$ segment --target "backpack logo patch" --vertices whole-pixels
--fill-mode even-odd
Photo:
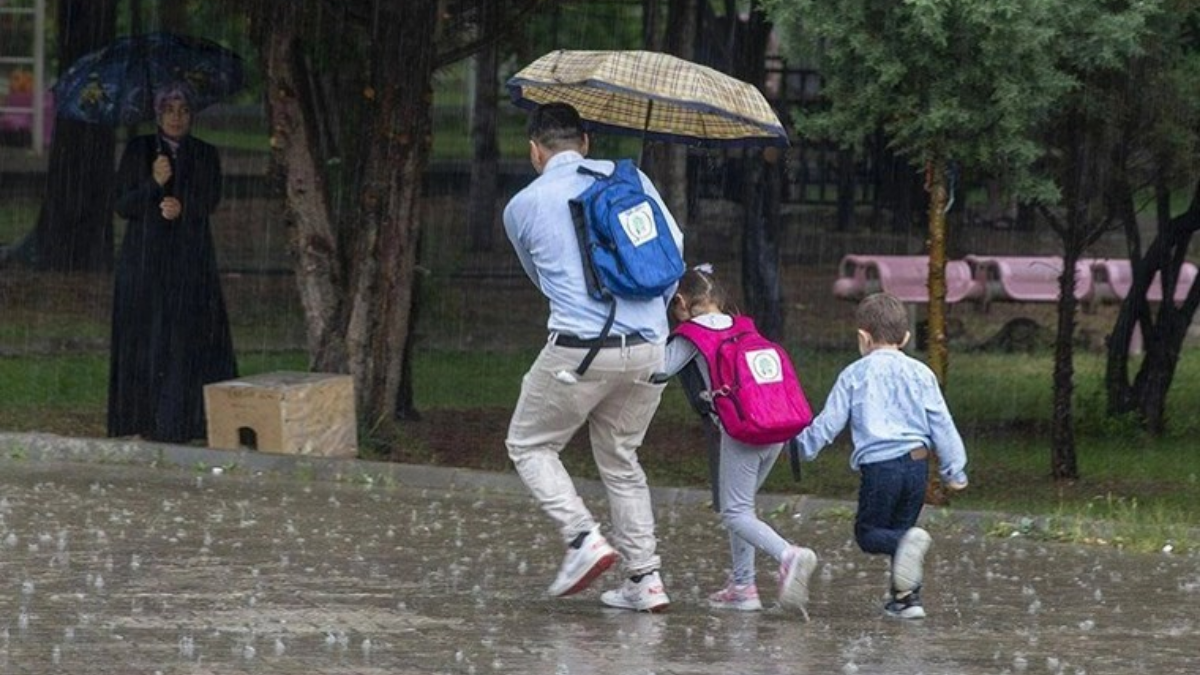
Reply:
[[[772,349],[762,349],[746,352],[745,357],[750,373],[757,384],[764,384],[777,383],[783,381],[783,369],[778,353]]]
[[[618,214],[618,219],[627,237],[636,248],[658,237],[658,233],[653,212],[648,202],[643,202]]]

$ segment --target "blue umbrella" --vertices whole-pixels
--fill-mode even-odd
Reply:
[[[105,125],[128,125],[154,119],[153,96],[158,89],[172,83],[186,82],[195,94],[190,106],[196,112],[240,90],[244,84],[243,60],[236,53],[210,40],[164,32],[122,37],[107,46],[82,57],[68,69],[53,87],[58,117]]]

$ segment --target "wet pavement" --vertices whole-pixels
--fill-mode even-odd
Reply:
[[[392,474],[346,471],[332,481],[313,471],[261,471],[245,464],[214,474],[222,454],[188,448],[185,462],[123,465],[56,461],[7,450],[0,464],[0,673],[545,673],[553,675],[707,673],[973,674],[978,673],[1159,674],[1200,672],[1200,558],[988,537],[981,521],[932,512],[925,520],[935,539],[928,560],[924,598],[929,618],[909,623],[884,617],[880,610],[887,579],[884,560],[859,553],[851,539],[850,504],[806,501],[781,509],[770,521],[789,537],[814,548],[822,559],[814,578],[810,621],[774,608],[755,614],[710,611],[703,597],[722,583],[728,562],[727,543],[701,492],[672,491],[659,496],[660,546],[672,611],[661,615],[641,615],[602,608],[598,592],[620,581],[612,570],[581,596],[559,601],[543,596],[560,560],[561,547],[548,521],[507,476],[415,469]],[[760,555],[759,576],[763,595],[773,600],[772,565]],[[591,488],[589,500],[599,515],[605,508]]]

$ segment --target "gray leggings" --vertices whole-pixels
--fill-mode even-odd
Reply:
[[[722,522],[729,532],[732,561],[731,580],[738,585],[755,583],[755,549],[760,550],[779,561],[790,543],[757,517],[755,499],[757,492],[768,476],[782,449],[782,444],[763,446],[747,445],[730,437],[722,430],[720,450],[719,485],[718,491]]]

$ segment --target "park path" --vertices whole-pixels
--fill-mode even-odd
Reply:
[[[1200,667],[1200,560],[1195,556],[1149,554],[985,536],[980,521],[937,512],[926,519],[933,536],[924,597],[930,617],[918,623],[889,620],[879,613],[887,572],[882,560],[859,553],[851,541],[850,507],[845,504],[802,502],[798,513],[784,507],[770,520],[787,535],[815,548],[822,559],[814,580],[810,623],[774,608],[758,614],[717,613],[705,607],[703,596],[722,582],[728,555],[723,535],[698,494],[659,500],[660,547],[673,608],[665,615],[639,615],[602,608],[598,591],[620,579],[611,571],[581,596],[555,601],[543,595],[562,554],[548,521],[504,475],[458,476],[450,490],[348,473],[338,482],[300,471],[288,475],[244,466],[215,474],[212,461],[189,468],[50,461],[27,458],[0,461],[0,673],[544,673],[576,675],[595,673],[811,673],[884,674],[1065,673],[1074,675],[1195,673]],[[760,558],[761,590],[772,599],[771,564]],[[436,469],[411,474],[434,478]]]

